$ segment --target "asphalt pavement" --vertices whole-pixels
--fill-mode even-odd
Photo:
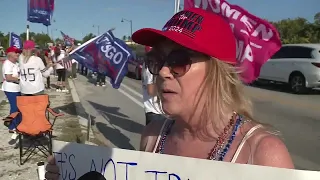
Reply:
[[[316,110],[320,108],[320,92],[315,92],[308,95],[294,95],[277,88],[266,90],[265,88],[247,87],[246,92],[252,98],[254,107],[254,116],[255,120],[272,125],[281,132],[281,135],[289,150],[298,169],[320,170],[320,111]],[[106,87],[98,87],[94,86],[94,79],[79,76],[74,82],[82,104],[88,113],[91,114],[94,121],[93,130],[97,138],[104,143],[114,147],[129,149],[139,149],[140,134],[144,126],[145,122],[141,91],[141,82],[130,78],[125,78],[119,90],[113,89],[109,83]]]

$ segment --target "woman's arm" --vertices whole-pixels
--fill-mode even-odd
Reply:
[[[9,82],[19,83],[19,78],[17,77],[13,77],[13,75],[11,74],[5,74],[5,80]]]
[[[47,66],[48,67],[46,67],[41,59],[42,58],[38,58],[39,68],[42,74],[42,76],[46,78],[46,77],[50,76],[50,75],[53,70],[52,66],[54,65],[52,63],[48,63]]]
[[[3,65],[2,70],[5,77],[5,80],[9,82],[19,83],[19,79],[18,77],[14,77],[13,74],[13,66],[8,64],[8,63],[5,62]]]

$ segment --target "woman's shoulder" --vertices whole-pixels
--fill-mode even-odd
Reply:
[[[294,168],[292,160],[286,146],[282,140],[279,132],[269,125],[263,124],[256,122],[250,122],[247,127],[245,131],[246,131],[246,135],[251,134],[249,139],[247,141],[251,152],[252,164],[259,165],[275,167],[286,168]]]
[[[41,61],[42,63],[42,59],[38,56],[34,56],[34,55],[29,58],[32,59],[34,61]]]

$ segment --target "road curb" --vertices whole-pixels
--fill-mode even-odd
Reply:
[[[69,79],[68,78],[69,88],[70,86],[70,91],[73,101],[75,105],[76,112],[78,117],[79,123],[80,124],[82,133],[87,135],[85,144],[95,145],[97,145],[90,141],[90,140],[94,138],[95,138],[92,129],[91,124],[91,122],[92,124],[90,115],[87,114],[83,106],[82,105],[74,83],[73,80]],[[88,118],[85,118],[86,117]]]

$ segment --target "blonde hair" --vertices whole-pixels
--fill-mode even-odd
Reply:
[[[217,126],[216,122],[211,119],[221,120],[227,117],[229,112],[233,111],[243,116],[247,119],[253,120],[252,111],[252,104],[248,97],[244,94],[244,86],[240,79],[241,69],[232,65],[226,63],[215,58],[210,58],[210,60],[206,62],[207,66],[206,67],[207,74],[204,80],[203,85],[203,91],[201,92],[201,96],[206,95],[204,109],[203,107],[203,112],[201,115],[202,122],[208,124],[209,122],[202,121],[204,120],[210,121],[214,128]]]
[[[33,49],[23,49],[22,56],[23,54],[23,62],[26,63],[28,62],[29,58],[33,55],[34,51]]]

